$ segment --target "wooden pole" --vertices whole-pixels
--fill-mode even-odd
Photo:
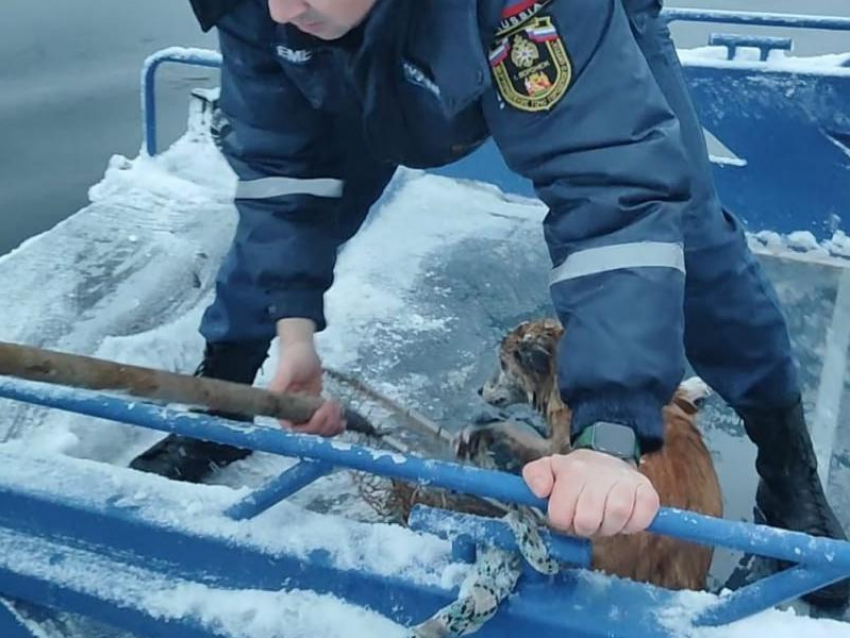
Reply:
[[[144,367],[122,364],[96,358],[59,352],[28,346],[0,342],[0,374],[29,380],[92,390],[111,390],[137,397],[168,403],[186,404],[216,411],[253,416],[266,416],[301,423],[308,421],[323,402],[321,398],[296,394],[275,393],[243,384],[170,372]]]

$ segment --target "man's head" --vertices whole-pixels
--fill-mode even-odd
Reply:
[[[281,24],[291,23],[300,30],[323,40],[334,40],[341,37],[360,24],[375,4],[376,0],[269,0],[269,8],[272,19]]]

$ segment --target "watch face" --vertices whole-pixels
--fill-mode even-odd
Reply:
[[[635,454],[636,444],[636,437],[634,432],[631,428],[619,424],[609,423],[595,423],[594,440],[594,449],[624,458],[633,458]]]

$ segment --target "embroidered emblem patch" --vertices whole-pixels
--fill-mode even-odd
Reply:
[[[547,111],[565,95],[572,78],[572,67],[565,46],[550,16],[533,18],[496,41],[490,53],[490,62],[500,95],[507,103],[520,110],[531,112]]]

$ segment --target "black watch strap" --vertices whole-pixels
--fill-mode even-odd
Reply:
[[[627,461],[639,462],[641,455],[640,443],[633,429],[621,424],[604,421],[599,421],[585,428],[573,442],[573,449],[588,449],[609,454]]]

